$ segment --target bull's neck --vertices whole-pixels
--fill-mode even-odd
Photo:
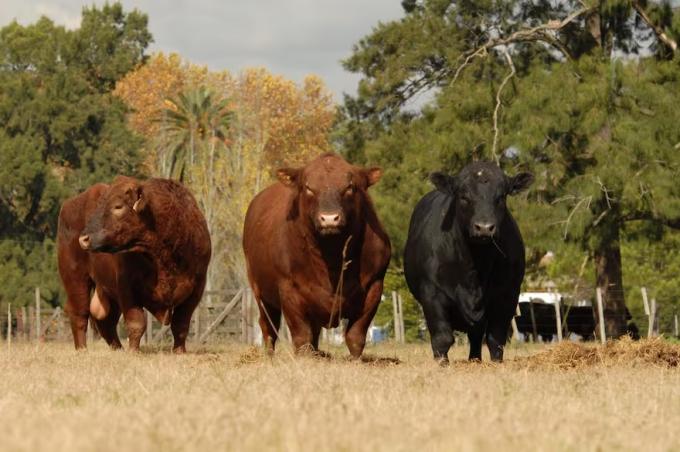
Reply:
[[[481,284],[491,272],[495,261],[504,256],[499,252],[498,245],[491,241],[481,241],[471,238],[465,229],[457,221],[455,224],[456,230],[454,234],[459,244],[463,245],[468,254],[480,279]]]
[[[343,261],[350,260],[362,239],[361,234],[361,227],[356,227],[343,231],[339,234],[327,235],[326,236],[318,234],[313,227],[306,227],[300,232],[304,243],[304,247],[305,251],[309,257],[316,255],[321,258],[329,268],[340,268]]]

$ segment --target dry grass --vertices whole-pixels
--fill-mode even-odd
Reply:
[[[546,348],[526,346],[509,347],[504,365],[466,363],[466,348],[455,348],[451,367],[441,369],[433,361],[426,345],[397,346],[389,344],[367,350],[371,356],[392,359],[365,363],[346,360],[343,349],[332,349],[333,358],[291,358],[287,350],[279,350],[273,361],[265,357],[256,349],[233,345],[199,349],[185,356],[173,356],[166,351],[148,350],[140,354],[113,352],[98,344],[89,352],[75,353],[68,344],[13,345],[10,352],[0,348],[0,369],[4,385],[0,393],[0,450],[101,451],[135,450],[192,451],[227,450],[404,450],[680,450],[680,372],[677,368],[678,347],[654,340],[650,342],[613,344],[604,349],[567,344]]]

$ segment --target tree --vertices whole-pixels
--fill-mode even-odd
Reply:
[[[378,203],[400,250],[410,207],[429,187],[424,181],[426,173],[436,168],[454,171],[471,158],[493,159],[511,172],[524,168],[532,171],[538,178],[528,196],[512,201],[530,248],[557,251],[576,245],[592,260],[596,284],[605,294],[607,336],[624,335],[626,322],[621,244],[632,224],[644,223],[643,228],[676,227],[680,224],[680,190],[673,181],[680,175],[680,131],[676,128],[680,70],[676,53],[680,19],[667,2],[605,1],[564,1],[556,2],[510,1],[461,2],[440,0],[413,1],[404,1],[405,16],[401,20],[377,26],[371,35],[361,40],[344,66],[363,75],[358,97],[345,103],[346,120],[341,127],[354,133],[343,144],[356,145],[345,152],[382,162],[388,169],[379,188]],[[415,112],[408,109],[410,100],[426,91],[435,99]]]
[[[125,127],[125,104],[108,93],[111,82],[143,61],[143,51],[150,39],[146,26],[146,17],[137,12],[123,13],[119,3],[101,8],[84,8],[81,29],[68,31],[44,17],[32,25],[22,26],[14,21],[0,30],[0,273],[9,277],[0,289],[0,301],[21,304],[31,303],[34,286],[40,285],[43,298],[54,305],[59,303],[59,283],[56,274],[55,238],[59,208],[63,200],[96,182],[108,180],[116,174],[135,174],[139,160],[137,151],[141,141]]]
[[[247,207],[253,196],[272,180],[272,173],[278,166],[299,164],[318,153],[329,149],[328,133],[336,114],[331,95],[317,77],[309,76],[300,85],[262,69],[247,69],[236,75],[225,72],[210,72],[206,68],[186,62],[176,55],[165,56],[158,54],[117,83],[115,93],[131,107],[129,124],[146,137],[144,152],[153,174],[185,178],[207,217],[213,243],[213,256],[209,273],[211,289],[217,290],[243,286],[247,281],[243,256],[240,252],[243,221]],[[177,171],[169,171],[173,160],[184,164],[175,165]]]

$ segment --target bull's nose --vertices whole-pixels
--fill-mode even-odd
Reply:
[[[80,236],[78,240],[80,245],[83,250],[87,250],[90,248],[91,242],[89,235],[85,234],[84,234]]]
[[[328,214],[319,214],[319,222],[322,227],[336,227],[340,225],[340,214],[336,213],[332,213]]]
[[[492,236],[495,232],[497,226],[493,223],[475,223],[473,224],[475,234],[481,236]]]

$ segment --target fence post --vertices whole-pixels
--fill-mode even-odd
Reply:
[[[25,340],[29,340],[30,338],[29,333],[29,322],[30,324],[27,314],[27,310],[25,306],[24,305],[21,309],[21,313],[23,326],[24,330],[23,339]]]
[[[201,304],[199,303],[195,310],[193,314],[194,315],[193,319],[194,327],[194,339],[195,341],[199,341],[200,337],[200,320]]]
[[[241,332],[242,342],[248,345],[248,340],[247,333],[248,335],[247,324],[247,293],[248,289],[244,288],[241,295]]]
[[[36,319],[35,326],[36,336],[36,340],[40,340],[41,328],[41,323],[40,292],[40,288],[36,286],[35,291],[35,311]]]
[[[533,341],[534,343],[538,342],[538,335],[534,309],[533,305],[534,305],[533,299],[529,300],[530,315],[532,326],[532,335]]]
[[[515,313],[511,319],[511,323],[513,334],[513,338],[517,341],[519,341],[520,337],[519,338],[519,333],[516,321],[516,317],[521,315],[521,313],[519,308],[519,304],[518,302],[516,306]]]
[[[395,338],[395,342],[400,343],[401,339],[400,335],[401,331],[399,324],[399,315],[398,300],[398,296],[396,291],[392,291],[393,313],[394,328]]]
[[[12,323],[11,312],[11,304],[12,303],[8,304],[7,317],[7,348],[9,352],[11,345]]]
[[[148,310],[146,313],[146,323],[145,340],[147,345],[151,344],[152,343],[153,335],[153,319],[152,315]]]
[[[674,314],[674,336],[677,338],[679,334],[678,315],[676,314],[678,313]]]
[[[94,321],[92,317],[88,315],[87,327],[86,334],[87,340],[86,338],[86,343],[91,345],[94,341],[94,336],[93,332],[94,326]]]
[[[399,316],[400,334],[401,344],[405,343],[405,329],[403,311],[403,299],[401,295],[402,294],[397,293],[398,306],[399,310]]]
[[[558,342],[561,342],[563,339],[562,329],[561,308],[560,300],[558,299],[557,299],[554,305],[556,316],[556,320],[557,334]]]
[[[654,334],[655,329],[656,311],[657,310],[655,297],[651,299],[650,310],[649,320],[648,333],[648,338],[652,338]]]
[[[600,336],[601,344],[605,344],[606,340],[605,326],[604,323],[603,304],[601,288],[597,286],[596,293],[597,302]]]

